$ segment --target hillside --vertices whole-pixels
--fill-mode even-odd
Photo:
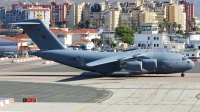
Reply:
[[[11,7],[11,4],[21,2],[19,1],[23,2],[21,1],[27,1],[31,3],[36,2],[40,3],[45,4],[49,3],[53,1],[64,2],[72,1],[80,3],[80,2],[84,2],[86,0],[46,0],[43,2],[40,0],[2,0],[1,6],[2,5],[4,5],[8,7]],[[199,9],[200,5],[200,0],[187,0],[187,2],[194,3],[195,7],[195,16],[199,18],[200,20],[200,13],[197,12],[200,12],[200,7]],[[87,2],[93,3],[96,2],[100,2],[104,0],[87,0]],[[108,0],[111,2],[117,2],[115,1],[123,2],[127,2],[127,0]],[[167,0],[158,0],[160,1],[169,1]],[[157,1],[157,0],[153,0],[156,1]]]

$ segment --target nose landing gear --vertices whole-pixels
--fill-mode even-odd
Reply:
[[[182,72],[181,77],[184,77],[186,75],[183,73]]]

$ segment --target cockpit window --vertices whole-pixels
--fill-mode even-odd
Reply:
[[[182,59],[182,60],[186,60],[186,59],[185,55]]]

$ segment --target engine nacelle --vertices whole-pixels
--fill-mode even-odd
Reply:
[[[150,70],[158,68],[157,67],[157,60],[155,59],[143,59],[141,60],[143,64],[143,68],[147,70]]]
[[[129,61],[121,63],[120,67],[127,70],[134,71],[141,71],[142,69],[142,62],[140,61]]]

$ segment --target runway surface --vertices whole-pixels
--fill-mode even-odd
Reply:
[[[185,72],[186,77],[181,77],[180,73],[176,74],[162,75],[150,75],[130,76],[130,77],[119,75],[108,77],[98,74],[71,68],[71,67],[61,65],[56,63],[47,65],[42,64],[44,60],[37,60],[37,61],[21,63],[8,64],[5,66],[1,66],[0,71],[0,85],[8,81],[13,81],[8,84],[4,84],[0,87],[8,91],[2,94],[0,89],[0,95],[8,93],[11,95],[16,95],[19,100],[21,99],[21,95],[26,93],[33,94],[41,94],[43,90],[47,92],[43,97],[38,97],[38,103],[23,103],[19,102],[10,104],[0,109],[0,111],[25,112],[23,111],[32,112],[95,112],[162,112],[199,112],[200,106],[200,68],[199,70],[200,64],[196,63],[196,67],[186,73]],[[72,96],[74,91],[76,94],[74,95],[80,95],[81,98],[74,98],[79,100],[73,100],[73,103],[68,100],[67,96],[57,95],[57,90],[59,94]],[[42,102],[46,96],[53,96],[48,98],[51,100],[58,98],[64,100],[64,102],[48,102]],[[19,87],[18,92],[15,87],[11,87],[14,83],[18,83],[23,84],[17,86],[26,89],[23,93]],[[104,91],[105,93],[100,92],[102,97],[98,97],[98,96],[90,93],[98,93],[98,91]],[[32,91],[30,86],[21,83],[27,83],[34,84]],[[9,68],[9,65],[15,69],[4,70],[5,68]],[[39,84],[45,84],[49,85],[48,88]],[[59,91],[61,89],[61,86],[64,87],[63,92]],[[82,100],[83,95],[87,95],[90,97],[84,97]],[[85,89],[85,87],[89,87],[89,90]],[[90,98],[93,95],[97,97],[93,98],[95,97]],[[16,92],[12,93],[12,91],[16,91]],[[38,92],[37,90],[42,90]],[[74,88],[76,87],[80,89]],[[80,100],[81,102],[77,102]]]
[[[0,98],[10,98],[8,97],[14,98],[15,102],[23,102],[22,98],[37,98],[37,102],[62,102],[81,103],[94,103],[102,101],[100,100],[102,99],[106,99],[112,94],[108,91],[98,89],[100,90],[98,90],[94,88],[75,85],[71,85],[65,84],[66,85],[61,84],[45,83],[41,83],[23,82],[3,81],[1,81],[0,84]]]

